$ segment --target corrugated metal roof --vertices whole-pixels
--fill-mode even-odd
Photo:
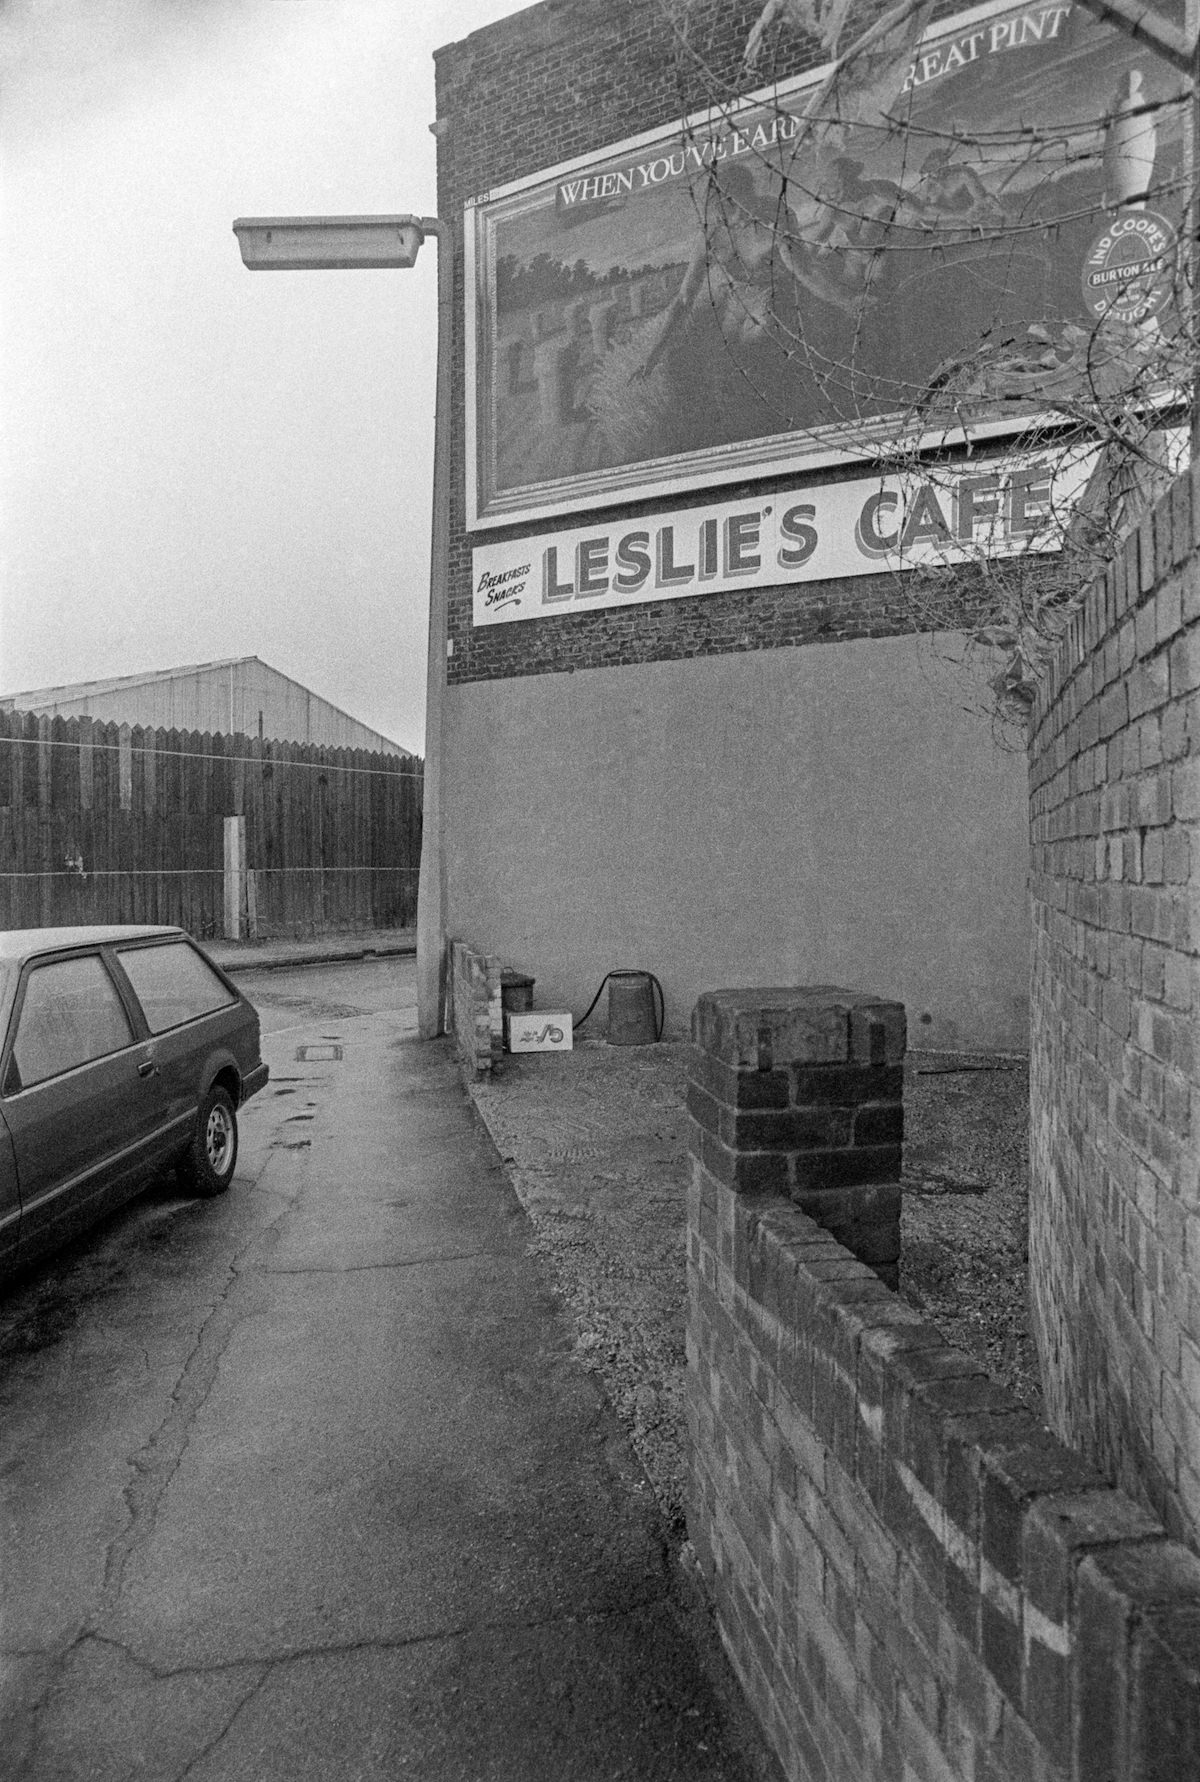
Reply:
[[[20,709],[36,709],[37,705],[70,698],[83,698],[111,691],[167,682],[220,669],[226,669],[254,662],[285,679],[292,679],[252,655],[134,674],[19,691],[0,695],[0,703]]]
[[[0,708],[32,712],[125,694],[134,694],[155,688],[239,670],[255,670],[282,689],[292,689],[320,709],[342,720],[365,739],[363,743],[347,745],[373,747],[377,741],[387,751],[411,757],[411,752],[298,681],[252,654],[152,671],[18,691],[0,696]]]

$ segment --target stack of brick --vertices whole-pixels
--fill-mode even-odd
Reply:
[[[728,1655],[790,1782],[1193,1782],[1200,1773],[1200,1561],[1049,1433],[1032,1414],[944,1339],[794,1203],[795,1176],[729,1125],[722,1140],[708,1123],[694,1127],[689,1211],[688,1409],[692,1448],[688,1527]],[[847,1031],[852,1013],[837,996],[823,1017],[819,996],[758,992],[759,1003],[703,998],[696,1017],[696,1084],[705,1111],[719,1085],[740,1115],[735,1087],[773,1069],[803,1035]]]
[[[717,1183],[744,1192],[781,1191],[892,1287],[898,1282],[906,1015],[901,1004],[822,987],[715,992],[702,997],[693,1016],[693,1039],[699,1048],[687,1102],[697,1127],[700,1167]]]
[[[464,942],[452,940],[448,944],[449,988],[448,1004],[449,1026],[460,1062],[470,1076],[480,1076],[490,1072],[502,1049],[501,964],[499,958],[477,954]]]

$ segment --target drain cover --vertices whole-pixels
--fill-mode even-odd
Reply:
[[[340,1061],[344,1058],[342,1045],[326,1043],[305,1045],[298,1047],[295,1054],[297,1062],[327,1062]]]

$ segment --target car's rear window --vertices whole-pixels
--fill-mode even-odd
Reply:
[[[90,955],[49,962],[34,968],[28,976],[13,1051],[22,1087],[27,1087],[133,1044],[133,1036],[119,996],[99,957]]]
[[[182,942],[122,949],[118,956],[143,1008],[150,1031],[157,1034],[233,1003],[237,999],[203,958],[188,943]]]

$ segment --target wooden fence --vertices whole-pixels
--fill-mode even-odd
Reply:
[[[99,922],[173,922],[204,938],[224,931],[225,819],[244,816],[252,916],[258,935],[296,935],[350,929],[409,927],[415,923],[421,827],[423,762],[416,758],[233,736],[162,730],[0,711],[0,929]]]

